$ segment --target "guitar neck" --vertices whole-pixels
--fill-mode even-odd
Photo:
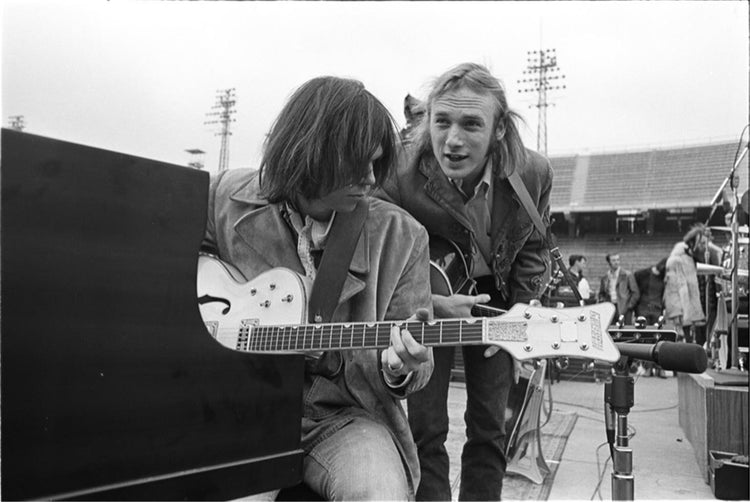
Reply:
[[[485,322],[481,319],[449,319],[424,322],[416,321],[359,323],[331,323],[315,325],[282,325],[242,326],[237,346],[238,350],[258,352],[339,350],[384,348],[390,346],[390,330],[392,326],[405,327],[420,344],[428,346],[439,346],[480,344],[484,343]]]
[[[471,310],[471,315],[475,317],[494,317],[499,316],[508,312],[505,310],[480,304],[475,304]]]

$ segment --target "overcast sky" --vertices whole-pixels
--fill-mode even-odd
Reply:
[[[324,74],[358,78],[388,106],[399,125],[403,125],[403,99],[407,92],[422,97],[430,80],[457,63],[473,61],[485,64],[506,84],[510,104],[526,118],[524,140],[535,149],[537,114],[529,94],[518,93],[528,51],[555,48],[567,89],[549,94],[554,105],[548,111],[548,154],[593,152],[699,143],[716,140],[737,141],[748,120],[748,4],[744,1],[704,2],[256,2],[58,1],[6,0],[2,8],[2,121],[5,128],[11,115],[23,115],[29,132],[184,165],[191,159],[185,148],[205,149],[207,170],[217,169],[220,146],[219,125],[205,125],[219,90],[234,88],[237,102],[229,153],[229,167],[257,167],[265,134],[290,93],[307,79]]]

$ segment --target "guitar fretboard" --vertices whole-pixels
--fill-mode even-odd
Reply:
[[[475,317],[495,317],[506,313],[506,310],[501,309],[480,304],[475,304],[471,310],[471,315]]]
[[[401,322],[353,323],[336,323],[316,325],[270,325],[252,326],[249,322],[241,328],[237,343],[237,350],[248,351],[309,351],[384,348],[390,345],[390,330],[393,325],[408,329],[411,334],[419,343],[428,346],[479,344],[483,343],[484,322],[480,319],[451,319],[426,322],[415,321]]]

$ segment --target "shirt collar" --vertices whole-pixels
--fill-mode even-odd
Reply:
[[[325,222],[318,221],[306,215],[303,222],[302,216],[292,205],[286,202],[284,208],[294,229],[299,236],[304,236],[310,240],[311,244],[311,249],[322,249],[324,246],[333,224],[336,214],[335,210],[330,219]]]
[[[470,197],[463,189],[464,179],[457,179],[449,178],[450,181],[468,201],[480,195],[487,199],[489,193],[491,193],[493,173],[492,165],[492,161],[488,158],[487,162],[486,162],[482,176],[475,187],[474,192]]]

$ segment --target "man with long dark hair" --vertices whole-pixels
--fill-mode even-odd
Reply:
[[[207,241],[249,280],[274,267],[286,267],[314,280],[332,227],[340,215],[352,212],[394,165],[399,142],[395,124],[384,106],[359,81],[324,76],[305,83],[289,99],[268,135],[259,172],[238,169],[221,172],[211,180]],[[302,415],[303,479],[316,493],[329,500],[413,500],[419,477],[417,453],[403,408],[398,400],[423,387],[429,379],[433,363],[431,350],[416,342],[407,331],[393,327],[390,334],[391,346],[384,350],[307,353]],[[423,318],[430,313],[428,236],[424,228],[403,210],[391,204],[373,198],[357,242],[332,322],[403,320],[420,310]]]

